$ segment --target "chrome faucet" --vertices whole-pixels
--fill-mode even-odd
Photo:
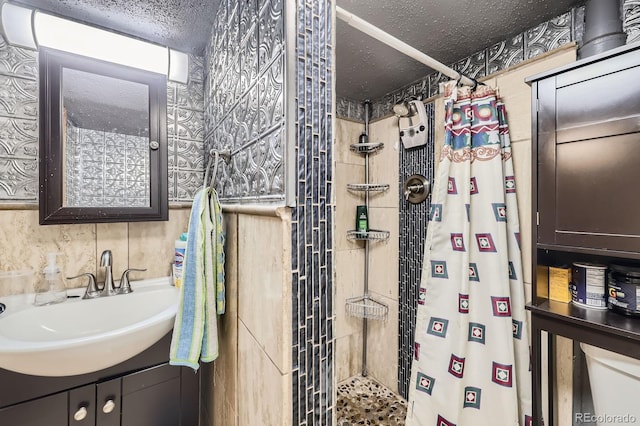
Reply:
[[[133,290],[130,285],[129,272],[136,271],[146,271],[146,269],[138,269],[130,268],[125,270],[122,275],[119,285],[116,286],[113,279],[112,268],[113,258],[110,250],[104,250],[101,256],[100,267],[105,267],[105,280],[104,284],[101,288],[97,285],[95,275],[91,273],[85,273],[72,277],[68,277],[68,279],[73,279],[87,276],[88,280],[88,284],[83,299],[86,299],[131,293]]]
[[[117,289],[114,284],[112,272],[112,254],[110,250],[104,250],[101,256],[100,266],[105,268],[105,279],[104,286],[100,294],[101,297],[110,296],[117,294]]]

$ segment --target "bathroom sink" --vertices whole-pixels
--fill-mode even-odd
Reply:
[[[170,277],[131,282],[132,293],[93,299],[80,299],[84,292],[83,288],[68,290],[69,299],[62,303],[45,306],[33,306],[34,294],[1,297],[0,302],[6,306],[6,311],[0,315],[0,368],[26,374],[42,376],[68,376],[88,373],[112,366],[131,358],[153,345],[172,329],[179,299],[179,290],[170,285]]]

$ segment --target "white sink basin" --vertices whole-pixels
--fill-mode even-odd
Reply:
[[[179,299],[179,290],[170,285],[170,277],[131,282],[133,293],[94,299],[69,298],[66,302],[45,306],[33,306],[34,294],[0,297],[0,303],[6,304],[6,311],[0,315],[0,368],[26,374],[42,376],[68,376],[88,373],[112,366],[131,358],[153,345],[172,329]],[[82,296],[85,290],[80,288],[67,291],[69,296]]]

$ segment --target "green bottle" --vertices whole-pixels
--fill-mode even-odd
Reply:
[[[367,205],[358,205],[356,213],[356,231],[358,232],[358,236],[364,238],[369,229],[368,222],[367,209]]]

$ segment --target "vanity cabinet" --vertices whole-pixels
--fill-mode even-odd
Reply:
[[[199,399],[199,376],[189,368],[170,366],[167,362],[171,335],[167,336],[143,353],[119,365],[97,372],[84,375],[60,378],[31,376],[0,370],[0,408],[0,425],[31,426],[194,426],[198,425]]]
[[[554,336],[558,335],[640,359],[640,319],[628,317],[609,310],[597,310],[550,300],[547,276],[538,271],[550,266],[570,266],[575,262],[589,262],[607,265],[618,262],[634,262],[640,266],[640,199],[636,185],[640,180],[640,79],[640,45],[620,47],[526,79],[532,89],[532,301],[526,306],[531,313],[533,393],[535,424],[542,425],[542,404],[548,404],[549,414],[546,424],[554,424],[553,387],[548,388],[548,400],[542,401],[542,366],[544,357],[548,360],[548,383],[554,383]],[[547,339],[547,351],[542,351],[543,336]]]

